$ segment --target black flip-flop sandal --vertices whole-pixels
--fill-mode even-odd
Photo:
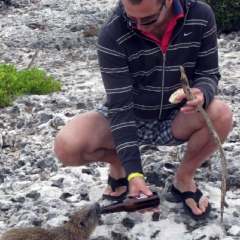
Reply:
[[[183,208],[188,215],[195,220],[200,220],[204,219],[209,216],[209,215],[211,211],[211,206],[209,202],[208,205],[205,211],[201,215],[197,215],[193,213],[190,207],[186,204],[185,200],[191,198],[195,200],[197,204],[198,208],[199,206],[199,201],[200,199],[203,195],[203,193],[197,188],[196,192],[187,191],[182,193],[173,186],[175,185],[172,185],[171,190],[171,192],[176,199],[180,202],[180,200],[183,204]]]
[[[108,178],[108,182],[107,180],[108,185],[110,185],[114,193],[116,189],[116,188],[122,186],[126,186],[127,188],[125,192],[118,196],[112,196],[105,194],[102,195],[102,198],[105,199],[111,200],[114,201],[121,201],[125,199],[129,192],[129,184],[127,179],[125,178],[115,179],[109,175]]]

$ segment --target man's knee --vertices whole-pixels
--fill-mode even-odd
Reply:
[[[223,127],[227,125],[228,125],[228,126],[232,124],[232,119],[233,115],[232,112],[229,107],[226,103],[220,100],[216,100],[216,102],[217,104],[213,107],[216,108],[215,112],[217,113],[216,120],[222,123],[223,125],[224,123]]]
[[[63,134],[58,134],[56,137],[54,144],[54,150],[57,157],[60,162],[64,165],[69,165],[68,156],[67,148],[66,144],[67,144],[63,136],[61,135]]]
[[[220,138],[222,134],[223,141],[227,136],[228,134],[231,130],[232,126],[232,122],[233,114],[231,110],[228,105],[224,102],[220,100],[215,100],[215,104],[212,106],[211,107],[212,109],[210,110],[214,112],[213,123],[220,136]]]
[[[221,117],[221,119],[224,125],[227,126],[232,126],[233,114],[229,107],[224,103],[223,107],[222,108],[222,113],[223,113]]]

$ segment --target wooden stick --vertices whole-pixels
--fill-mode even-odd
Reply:
[[[207,127],[208,125],[209,130],[212,135],[217,146],[220,152],[221,157],[222,169],[222,175],[221,194],[221,223],[223,223],[223,218],[224,206],[228,206],[225,200],[226,192],[226,184],[227,170],[227,166],[226,159],[223,148],[222,147],[221,142],[218,135],[213,126],[206,112],[200,104],[199,104],[195,106],[201,114],[205,120]],[[190,101],[195,99],[195,96],[191,93],[188,81],[184,68],[180,65],[181,76],[180,80],[185,94],[188,101],[189,100]]]
[[[43,45],[42,42],[32,57],[31,61],[28,65],[26,69],[30,69],[31,68],[33,64],[35,59],[37,56],[39,52],[42,48]]]

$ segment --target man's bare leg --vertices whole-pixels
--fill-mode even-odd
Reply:
[[[113,140],[110,129],[109,123],[105,117],[101,114],[94,111],[79,115],[66,124],[57,135],[54,146],[56,155],[61,163],[67,166],[80,166],[88,164],[95,162],[105,162],[110,164],[109,172],[112,177],[116,179],[120,178],[125,177],[125,172],[122,167],[118,158]],[[108,186],[104,193],[105,194],[113,196],[117,196],[126,191],[126,187],[120,187],[116,189],[116,192],[112,192],[111,186]]]
[[[174,186],[181,192],[189,191],[196,192],[196,185],[193,179],[196,170],[217,148],[214,140],[208,129],[202,116],[199,112],[191,115],[187,115],[180,112],[173,121],[172,128],[173,135],[176,139],[183,140],[188,140],[187,149],[182,161],[177,172],[175,176],[174,182]],[[227,137],[231,129],[232,125],[232,113],[226,104],[218,100],[214,100],[208,107],[206,111],[211,120],[214,127],[219,136],[220,140],[223,142]],[[201,215],[205,211],[208,204],[208,198],[202,197],[199,204],[199,209],[196,203],[193,199],[187,199],[186,204],[192,209],[193,213],[197,215]]]

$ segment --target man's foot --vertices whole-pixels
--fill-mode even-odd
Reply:
[[[116,201],[121,201],[124,199],[125,199],[129,192],[128,181],[126,178],[123,178],[115,179],[109,175],[108,178],[108,184],[107,188],[104,193],[103,196],[104,200],[105,199]]]
[[[103,198],[114,200],[119,199],[116,201],[119,201],[125,198],[127,195],[129,191],[128,186],[128,182],[126,178],[125,177],[125,172],[122,167],[122,166],[117,164],[115,165],[111,164],[110,167],[108,179],[108,185],[103,194]],[[114,163],[119,163],[117,162],[116,162]]]
[[[206,218],[209,214],[211,210],[211,206],[207,197],[203,196],[202,192],[198,189],[197,189],[195,184],[193,180],[191,184],[188,189],[179,183],[176,183],[172,186],[171,191],[172,193],[178,200],[183,202],[183,205],[184,209],[192,218],[197,220],[200,219]]]

